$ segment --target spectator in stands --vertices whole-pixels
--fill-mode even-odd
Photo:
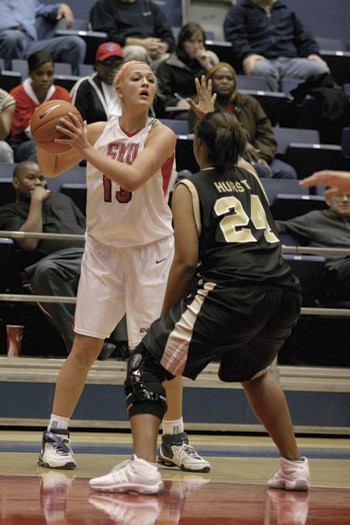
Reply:
[[[121,107],[113,85],[115,73],[123,62],[123,52],[121,46],[114,42],[103,42],[98,48],[96,53],[94,69],[97,71],[90,76],[80,79],[73,87],[70,94],[74,104],[80,112],[83,118],[88,124],[93,122],[106,121],[112,116],[120,116],[121,112]]]
[[[37,0],[4,0],[1,4],[2,9],[0,21],[0,56],[5,60],[5,69],[11,69],[11,59],[25,59],[35,52],[44,50],[52,55],[54,62],[69,62],[72,66],[73,74],[79,75],[78,65],[84,62],[87,44],[82,38],[75,36],[54,37],[54,24],[63,17],[67,20],[67,27],[73,26],[74,18],[71,8],[65,3],[59,3],[51,5],[45,5]],[[38,34],[37,20],[39,16],[42,23],[46,24],[53,37],[46,39],[44,30]]]
[[[207,72],[213,65],[218,63],[219,59],[215,53],[205,48],[205,33],[202,27],[196,23],[191,22],[184,25],[179,32],[176,49],[169,58],[159,64],[156,74],[159,82],[160,94],[155,104],[155,111],[158,117],[188,118],[188,114],[186,110],[183,114],[175,112],[172,114],[166,112],[165,108],[170,106],[185,110],[189,109],[186,98],[195,96],[196,91],[195,89],[194,78],[199,77]]]
[[[46,187],[38,163],[28,160],[17,164],[14,170],[13,179],[13,185],[16,195],[16,201],[0,207],[0,229],[7,231],[20,231],[24,232],[74,234],[85,235],[85,217],[79,209],[69,197],[59,192],[50,192]],[[81,260],[84,250],[83,242],[42,239],[24,238],[15,241],[20,250],[16,255],[16,266],[21,272],[25,283],[29,281],[33,293],[40,295],[46,295],[75,297],[79,280]],[[69,353],[73,343],[74,335],[72,327],[75,305],[66,303],[45,303],[41,306],[61,335]],[[114,344],[105,342],[100,357],[107,358],[117,349]]]
[[[162,9],[151,0],[97,0],[90,12],[90,19],[92,30],[106,32],[109,40],[119,43],[123,47],[124,61],[137,60],[147,62],[155,72],[160,61],[166,58],[174,46],[174,37],[170,26]]]
[[[216,99],[214,103],[215,110],[225,111],[234,114],[246,132],[247,138],[247,146],[245,155],[245,159],[253,165],[259,176],[264,178],[268,177],[296,179],[297,174],[293,167],[275,157],[277,145],[271,124],[258,100],[251,96],[237,91],[237,84],[236,73],[233,67],[229,63],[221,62],[211,68],[206,75],[208,80],[212,80],[212,92],[216,94]],[[196,114],[191,110],[189,115],[190,129],[192,130],[197,119]],[[209,95],[208,100],[210,104],[207,109],[211,111],[211,98]]]
[[[230,8],[224,21],[224,31],[225,39],[232,43],[234,56],[240,63],[245,74],[265,77],[271,90],[278,91],[280,87],[280,81],[281,77],[302,79],[306,80],[319,75],[329,72],[329,68],[319,55],[319,47],[312,34],[303,24],[296,14],[281,0],[243,0]]]
[[[13,163],[14,159],[13,149],[11,147],[5,140],[9,134],[13,116],[15,111],[16,103],[15,99],[8,93],[4,90],[0,88],[0,162],[6,162]]]
[[[339,191],[332,195],[325,197],[329,209],[319,210],[315,210],[303,215],[284,221],[275,221],[280,234],[287,233],[291,235],[299,243],[303,246],[307,246],[319,248],[331,248],[344,249],[348,250],[350,246],[350,188],[348,193]],[[350,300],[350,257],[346,256],[327,256],[324,274],[319,283],[319,291],[320,299],[324,302],[331,302],[345,300]]]
[[[28,61],[29,77],[20,85],[12,89],[10,93],[16,101],[16,108],[14,113],[10,130],[9,142],[14,150],[14,156],[15,162],[20,162],[24,160],[36,160],[36,147],[35,142],[31,139],[30,126],[30,120],[37,106],[48,100],[58,99],[71,102],[70,95],[67,89],[63,87],[54,85],[54,63],[51,55],[45,51],[38,51],[28,57]]]

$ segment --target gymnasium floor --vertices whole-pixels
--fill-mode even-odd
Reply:
[[[350,442],[348,438],[298,438],[302,454],[309,458],[311,470],[311,489],[309,493],[287,492],[267,489],[266,481],[278,465],[277,453],[269,438],[262,436],[230,436],[220,433],[208,435],[190,434],[191,442],[203,456],[210,460],[213,472],[206,474],[185,473],[173,468],[160,467],[165,484],[165,492],[157,496],[143,496],[94,493],[88,488],[88,479],[107,473],[115,465],[131,455],[131,438],[129,432],[72,432],[73,446],[78,464],[77,471],[52,471],[35,466],[40,445],[41,431],[0,430],[0,525],[113,525],[244,525],[333,525],[350,524]]]

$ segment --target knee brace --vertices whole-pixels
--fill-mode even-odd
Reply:
[[[130,417],[137,414],[148,413],[162,419],[167,409],[167,403],[164,389],[161,383],[165,380],[162,376],[158,366],[154,361],[142,343],[135,349],[128,362],[127,378],[124,384],[127,404],[127,409]]]

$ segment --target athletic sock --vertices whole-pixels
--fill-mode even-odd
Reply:
[[[163,435],[168,434],[176,434],[184,432],[184,424],[182,416],[180,419],[176,420],[163,420],[162,423],[162,431]]]
[[[51,414],[51,416],[49,424],[47,430],[49,431],[57,429],[67,430],[70,418],[60,417],[62,416],[57,416],[53,414]]]

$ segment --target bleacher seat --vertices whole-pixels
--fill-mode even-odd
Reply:
[[[66,183],[70,183],[75,184],[77,183],[82,184],[86,183],[86,169],[78,165],[63,173],[56,177],[52,177],[45,179],[47,184],[48,189],[52,191],[59,191],[62,185]]]
[[[54,80],[54,84],[65,88],[69,91],[71,91],[71,90],[77,81],[80,80],[80,76],[72,75],[55,75]]]
[[[171,129],[178,135],[187,135],[190,133],[189,129],[189,125],[187,120],[173,119],[166,119],[160,118],[160,122],[167,126]]]
[[[330,38],[319,37],[315,37],[315,39],[319,46],[321,51],[325,50],[326,51],[347,51],[346,42],[340,39]]]
[[[60,192],[70,197],[75,203],[85,216],[86,213],[86,200],[87,190],[86,183],[63,183],[60,188]]]
[[[0,180],[0,205],[6,204],[10,202],[14,202],[15,200],[15,191],[12,185],[12,176],[10,177],[1,177]]]
[[[310,306],[314,305],[318,297],[318,284],[322,274],[323,273],[326,260],[324,256],[308,255],[299,255],[284,253],[283,255],[284,259],[288,262],[292,270],[293,274],[297,276],[301,283],[303,291],[303,306],[310,305]]]
[[[350,128],[348,127],[347,127],[342,129],[341,138],[341,152],[343,157],[346,158],[350,158]]]
[[[224,18],[232,4],[232,0],[187,0],[182,2],[182,12],[183,24],[188,22],[195,21],[203,27],[207,31],[211,31],[217,40],[224,40],[223,27]]]
[[[287,149],[285,161],[294,167],[300,180],[310,175],[314,172],[325,168],[332,169],[339,169],[341,166],[341,145],[325,144],[310,144],[297,142],[295,143],[290,143]]]
[[[87,64],[95,64],[95,59],[96,51],[99,45],[104,42],[107,41],[108,37],[107,33],[103,32],[99,32],[88,30],[64,29],[58,29],[54,32],[56,36],[78,36],[85,40],[87,46],[85,58],[84,62]]]
[[[341,85],[350,82],[350,51],[325,51],[321,50],[320,56],[326,61],[330,69],[334,81]]]
[[[11,67],[12,71],[16,71],[20,73],[22,78],[22,81],[28,77],[28,65],[27,60],[21,59],[12,59],[11,62]]]
[[[12,59],[11,63],[12,71],[16,71],[20,72],[22,76],[22,80],[25,80],[28,76],[28,64],[27,60],[19,59]],[[72,68],[70,63],[60,62],[54,62],[55,78],[57,74],[58,75],[72,75]]]
[[[302,79],[286,78],[282,78],[280,82],[280,91],[284,93],[286,96],[291,97],[291,91],[297,87],[300,83],[304,82],[304,80]]]
[[[84,77],[92,75],[95,71],[93,65],[91,64],[79,64],[79,73],[80,77]]]
[[[13,239],[7,238],[0,238],[0,292],[4,294],[7,290],[9,281],[9,261],[14,248],[14,243]],[[0,305],[3,306],[3,303]]]
[[[234,67],[238,72],[239,68],[239,65],[233,53],[232,48],[232,43],[225,41],[211,40],[207,39],[205,43],[207,49],[213,51],[219,57],[220,61],[228,63]]]
[[[22,77],[20,73],[16,71],[1,70],[0,75],[0,87],[8,92],[9,92],[15,87],[21,84],[22,80]]]
[[[88,19],[86,19],[74,18],[73,24],[70,28],[70,29],[78,31],[88,31],[90,28],[90,24]],[[61,18],[57,23],[55,27],[55,31],[68,29],[67,28],[67,23],[65,18]]]
[[[307,188],[304,188],[299,185],[299,181],[294,179],[285,179],[265,178],[261,178],[260,181],[265,191],[271,206],[275,199],[278,194],[286,194],[301,195],[308,196],[309,192]]]
[[[303,290],[303,306],[314,306],[317,302],[319,294],[319,289],[318,284],[324,270],[326,259],[323,255],[316,255],[294,254],[286,252],[283,255],[284,259],[288,262],[291,267],[293,273],[297,276],[301,283]],[[294,236],[288,233],[279,234],[283,246],[300,246],[300,243],[296,240]]]
[[[0,162],[0,181],[2,177],[3,178],[12,178],[15,165],[13,163],[7,162]]]
[[[237,88],[239,91],[244,90],[269,91],[271,91],[269,87],[265,78],[257,76],[249,75],[238,74],[236,77],[237,81]]]
[[[273,130],[277,143],[277,155],[281,157],[285,156],[289,144],[295,142],[300,141],[304,143],[313,144],[320,144],[320,138],[319,131],[315,129],[297,128],[291,128],[275,126]]]
[[[283,119],[286,112],[288,103],[290,102],[290,98],[283,93],[279,92],[264,91],[252,90],[245,90],[241,89],[240,91],[255,97],[260,103],[273,126],[278,125]]]
[[[13,173],[15,165],[12,163],[0,162],[0,205],[15,201],[15,191],[12,185]]]
[[[277,193],[271,205],[272,214],[275,220],[287,220],[304,214],[314,210],[326,209],[327,205],[323,196],[313,195],[290,194],[286,193]]]
[[[176,149],[176,163],[177,171],[188,170],[194,173],[199,171],[199,167],[195,159],[193,151],[193,135],[180,135],[177,136]]]

